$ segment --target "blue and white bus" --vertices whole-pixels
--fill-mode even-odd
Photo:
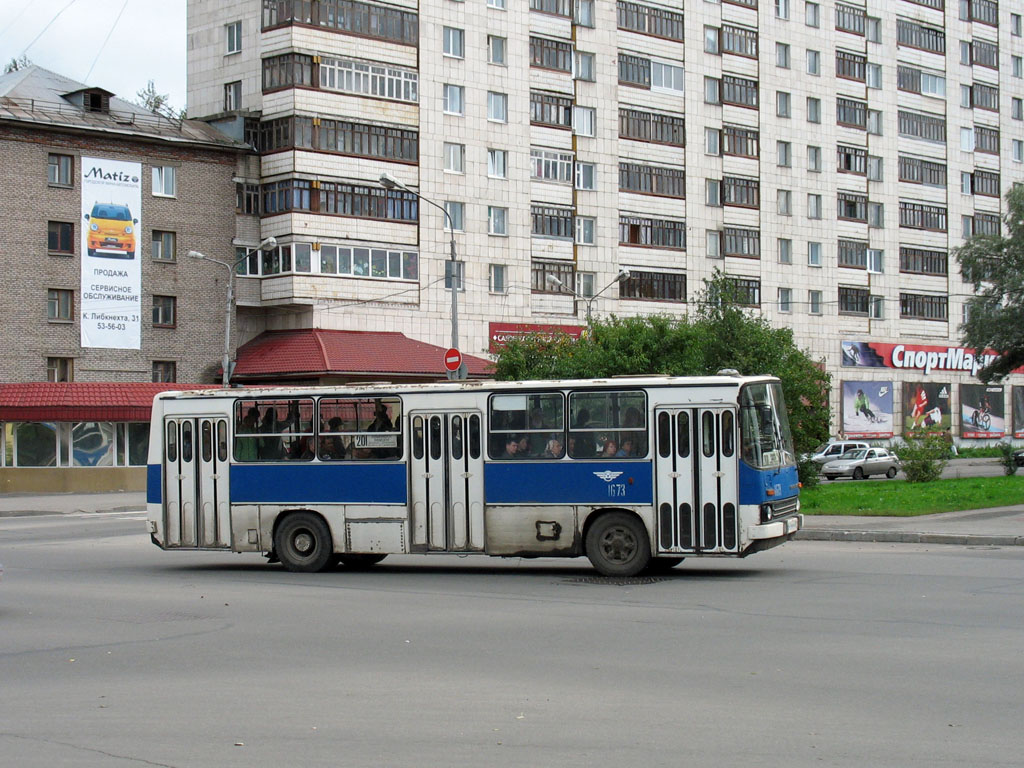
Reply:
[[[163,393],[154,398],[148,468],[148,524],[153,543],[162,548],[263,553],[292,571],[318,571],[339,564],[365,568],[394,553],[473,553],[506,557],[587,557],[601,574],[622,576],[673,567],[685,557],[744,556],[785,542],[800,529],[799,486],[787,415],[778,379],[727,373],[709,377],[638,377],[585,380],[507,382],[477,381],[403,385],[229,389]]]

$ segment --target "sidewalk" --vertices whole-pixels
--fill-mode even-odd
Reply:
[[[0,494],[0,517],[10,517],[55,514],[142,511],[146,510],[146,495],[144,491],[132,492],[78,493],[41,494],[33,493],[10,493]]]

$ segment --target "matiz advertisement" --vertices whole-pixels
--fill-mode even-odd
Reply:
[[[846,438],[867,438],[872,439],[891,438],[894,434],[894,406],[893,383],[889,381],[843,381],[842,386],[842,415],[843,433]]]
[[[961,437],[977,439],[996,439],[1004,437],[1006,430],[1003,387],[971,384],[961,384],[960,389],[961,427]]]
[[[904,382],[902,394],[903,408],[903,434],[908,437],[922,437],[928,435],[939,435],[949,433],[951,427],[950,390],[950,383],[918,382]]]
[[[87,347],[139,349],[141,345],[141,277],[140,254],[141,164],[98,158],[83,157],[81,161],[82,174],[81,345]]]

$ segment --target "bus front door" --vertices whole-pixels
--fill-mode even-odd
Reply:
[[[185,548],[228,548],[230,544],[230,530],[228,480],[228,447],[227,420],[222,418],[168,418],[164,424],[165,443],[165,546]]]
[[[715,408],[660,408],[656,410],[656,447],[657,552],[661,555],[704,552],[735,552],[738,544],[738,494],[736,450],[736,426],[734,410]]]
[[[477,412],[414,412],[410,414],[411,432],[410,481],[411,521],[411,543],[413,551],[482,551],[484,543],[483,524],[483,465],[481,447],[481,415]]]

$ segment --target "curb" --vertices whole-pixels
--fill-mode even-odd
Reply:
[[[994,546],[1024,546],[1024,536],[1004,536],[907,532],[852,530],[803,529],[794,534],[794,540],[846,542],[910,543],[921,544],[973,545]]]

